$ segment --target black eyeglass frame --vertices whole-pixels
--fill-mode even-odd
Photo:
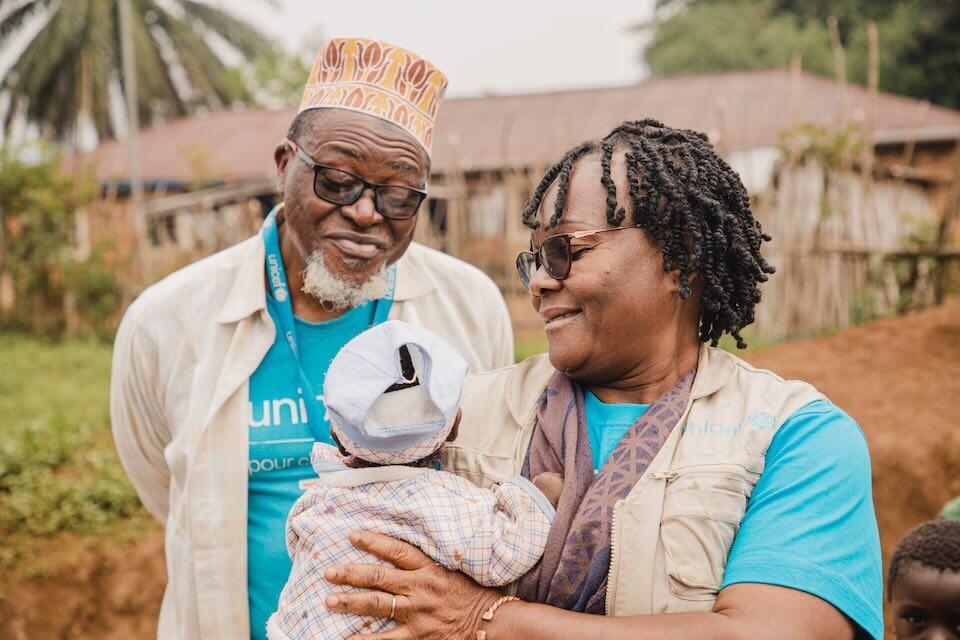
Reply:
[[[536,269],[542,267],[551,278],[561,281],[568,277],[572,267],[572,240],[588,237],[601,233],[619,230],[642,228],[638,225],[630,225],[599,229],[555,234],[546,238],[536,250],[524,251],[517,255],[516,266],[521,283],[525,290],[530,291],[530,274],[529,267],[531,263],[536,265]],[[560,241],[564,247],[563,269],[555,270],[549,266],[549,261],[544,259],[546,255],[545,247]]]
[[[425,189],[419,189],[402,185],[378,184],[372,183],[357,175],[347,171],[318,163],[314,160],[295,142],[285,137],[284,142],[288,144],[297,157],[314,171],[313,191],[317,197],[326,202],[337,205],[351,205],[361,198],[365,191],[371,188],[374,192],[376,210],[385,218],[395,220],[407,220],[414,217],[428,194]],[[339,201],[323,195],[316,189],[321,170],[338,172],[356,180],[363,185],[353,198]],[[419,199],[410,214],[398,215],[386,213],[382,189],[401,189],[418,195]]]

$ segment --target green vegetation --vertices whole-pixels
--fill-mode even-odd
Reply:
[[[0,245],[0,282],[6,277],[12,285],[13,303],[9,309],[0,309],[0,327],[15,328],[48,338],[60,338],[67,334],[87,333],[109,339],[121,302],[121,286],[116,274],[124,271],[123,260],[107,245],[97,246],[81,259],[71,247],[75,211],[89,204],[96,191],[92,181],[83,175],[68,175],[62,171],[56,154],[46,154],[32,162],[25,162],[13,150],[5,149],[0,152]]]
[[[654,76],[787,67],[795,55],[801,56],[803,70],[831,76],[835,73],[827,19],[836,17],[841,41],[846,50],[846,73],[851,81],[862,84],[867,81],[868,53],[866,22],[873,21],[877,24],[879,39],[879,82],[882,90],[929,100],[933,103],[955,108],[960,107],[960,85],[953,81],[960,72],[960,3],[929,0],[843,0],[839,1],[813,0],[658,0],[658,18],[651,23],[638,26],[638,30],[652,32],[652,39],[644,53],[644,59]]]
[[[127,538],[150,523],[120,465],[114,449],[109,426],[108,403],[110,347],[94,342],[74,342],[55,346],[17,334],[0,334],[0,350],[5,364],[0,370],[0,423],[5,437],[0,441],[0,559],[0,567],[17,564],[50,537],[66,531],[100,539],[105,543]]]

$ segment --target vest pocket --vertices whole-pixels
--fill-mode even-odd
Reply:
[[[448,444],[441,450],[441,468],[445,471],[451,472],[470,481],[481,488],[490,488],[497,484],[507,481],[518,473],[515,461],[511,458],[489,455],[477,451]]]
[[[665,567],[671,592],[679,598],[690,600],[714,600],[722,583],[730,550],[746,509],[747,500],[757,477],[738,465],[701,465],[696,467],[669,471],[661,523],[661,537],[665,551]]]

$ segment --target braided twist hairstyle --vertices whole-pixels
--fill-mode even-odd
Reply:
[[[754,321],[754,308],[761,298],[759,287],[776,270],[761,256],[761,243],[771,240],[751,212],[748,194],[736,172],[717,154],[705,134],[691,130],[671,128],[653,119],[623,122],[599,141],[586,142],[569,151],[545,173],[523,211],[522,222],[532,230],[540,226],[537,213],[547,190],[557,180],[558,189],[555,207],[549,221],[550,228],[559,224],[565,208],[570,174],[579,159],[598,151],[602,170],[601,183],[606,192],[606,220],[610,226],[621,226],[626,216],[624,207],[617,208],[617,187],[611,176],[611,159],[615,149],[625,149],[628,196],[632,204],[633,223],[642,228],[662,247],[665,271],[679,270],[680,294],[685,299],[692,293],[691,277],[697,273],[702,279],[700,340],[716,346],[723,333],[731,334],[740,349],[747,347],[740,332]]]
[[[899,575],[903,573],[908,565],[916,564],[941,571],[960,572],[960,521],[941,519],[924,522],[909,531],[897,545],[890,563],[887,582],[887,596],[889,601],[892,597],[893,587]]]

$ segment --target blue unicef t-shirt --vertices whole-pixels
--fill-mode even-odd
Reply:
[[[829,402],[817,400],[792,415],[776,433],[767,452],[765,468],[753,492],[730,553],[722,587],[738,583],[756,583],[780,586],[807,592],[832,604],[875,640],[883,639],[881,552],[873,504],[870,458],[863,433],[851,417]],[[588,391],[583,398],[595,468],[600,468],[627,430],[646,410],[648,405],[604,404]]]
[[[251,639],[266,639],[265,625],[269,617],[276,609],[280,593],[293,566],[286,550],[285,527],[288,513],[303,491],[300,482],[316,476],[310,462],[310,452],[315,439],[306,420],[308,405],[298,396],[301,391],[297,364],[287,342],[278,330],[277,339],[249,380],[249,406],[248,531],[248,585]],[[376,317],[385,317],[391,299],[383,299],[362,305],[331,321],[314,323],[294,318],[302,366],[322,407],[323,381],[331,360],[347,342],[370,326]],[[268,294],[267,308],[275,324],[279,327],[276,303]],[[329,441],[329,422],[321,415],[321,429]]]

